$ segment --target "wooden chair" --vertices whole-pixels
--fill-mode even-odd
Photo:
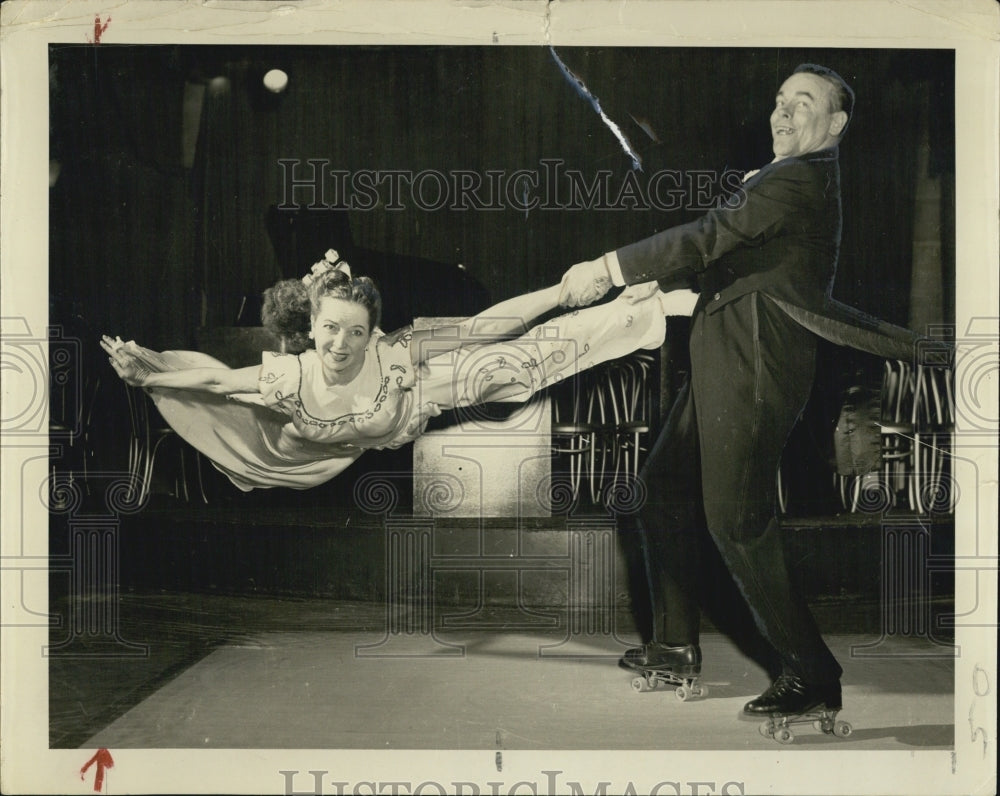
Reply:
[[[189,502],[191,493],[188,484],[188,459],[193,457],[194,470],[200,495],[203,502],[208,503],[203,483],[201,468],[201,454],[189,446],[168,426],[162,423],[157,413],[155,417],[161,423],[155,423],[150,412],[151,400],[142,389],[122,384],[126,392],[131,432],[129,441],[128,458],[129,481],[133,491],[132,500],[137,506],[145,503],[151,493],[152,479],[158,453],[163,444],[173,439],[177,446],[177,468],[173,473],[173,494]]]
[[[585,477],[592,502],[597,502],[600,490],[600,474],[599,457],[603,461],[605,454],[600,439],[604,425],[604,400],[591,373],[580,375],[564,383],[553,399],[553,417],[551,427],[553,443],[552,450],[557,462],[565,462],[569,483],[572,505],[578,504]],[[559,504],[564,501],[554,501]]]
[[[613,436],[614,478],[621,477],[628,482],[637,478],[643,453],[648,449],[643,445],[644,439],[650,432],[653,424],[652,409],[652,387],[650,377],[654,362],[653,355],[647,352],[638,352],[629,357],[609,364],[609,387],[608,391],[613,418]]]
[[[953,511],[955,496],[951,483],[950,453],[954,426],[954,398],[951,370],[921,365],[915,366],[899,361],[886,361],[884,368],[877,423],[879,438],[879,467],[868,474],[835,474],[842,506],[852,512],[868,509],[905,508],[919,514]]]

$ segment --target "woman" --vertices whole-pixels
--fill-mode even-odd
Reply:
[[[447,409],[491,401],[526,401],[537,391],[579,371],[642,348],[659,348],[665,333],[664,314],[689,314],[697,297],[688,291],[664,294],[651,287],[634,287],[611,303],[570,313],[528,331],[527,322],[559,306],[560,285],[508,300],[459,323],[427,330],[404,329],[387,336],[378,327],[382,301],[373,280],[353,275],[332,249],[302,282],[287,280],[271,289],[265,301],[265,322],[288,341],[308,299],[308,336],[314,347],[298,353],[263,352],[261,364],[233,370],[203,353],[177,351],[158,353],[106,336],[100,341],[118,375],[129,385],[144,387],[175,432],[204,454],[241,490],[281,486],[304,490],[338,475],[368,448],[398,448],[421,435],[429,419]]]

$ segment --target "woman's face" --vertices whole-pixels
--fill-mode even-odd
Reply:
[[[360,304],[339,298],[327,297],[321,300],[319,311],[313,319],[312,328],[316,348],[323,366],[324,373],[329,383],[347,383],[359,374],[365,360],[365,350],[371,336],[368,311]]]

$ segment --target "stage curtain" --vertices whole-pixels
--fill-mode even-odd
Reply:
[[[155,347],[184,345],[191,340],[193,287],[191,205],[179,146],[183,82],[170,48],[144,48],[53,45],[50,50],[50,158],[58,164],[58,176],[50,190],[49,240],[50,244],[49,280],[53,323],[73,316],[92,328],[133,338]],[[44,265],[25,263],[26,272]]]

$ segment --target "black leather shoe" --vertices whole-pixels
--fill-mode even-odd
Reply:
[[[682,676],[692,676],[700,674],[702,658],[700,648],[696,645],[671,646],[657,642],[650,642],[640,647],[628,649],[619,661],[623,667],[636,670],[647,669],[665,669]]]
[[[842,706],[841,689],[839,681],[825,684],[810,684],[793,674],[781,674],[762,695],[744,705],[744,713],[752,715],[799,714],[818,708],[833,710],[840,710]]]

